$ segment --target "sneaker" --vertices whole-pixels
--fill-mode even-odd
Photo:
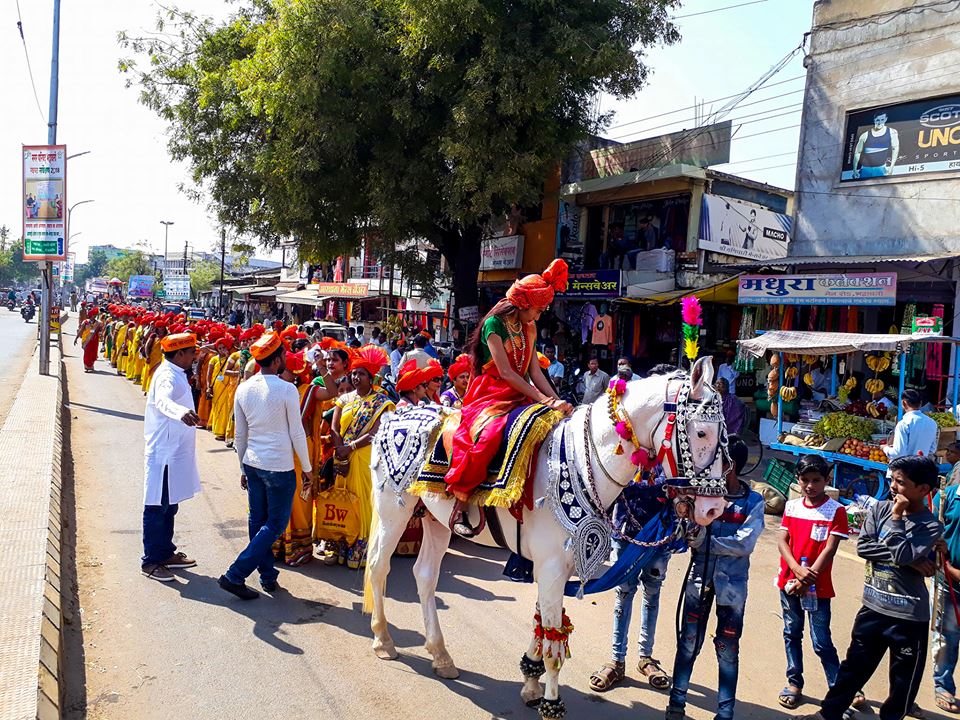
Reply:
[[[665,720],[685,720],[686,717],[684,708],[676,706],[667,706],[665,713]]]
[[[274,581],[261,581],[261,586],[263,590],[269,593],[274,593],[278,591],[280,587],[277,581],[273,580]]]
[[[197,564],[195,560],[188,558],[186,554],[182,552],[177,552],[163,563],[168,569],[183,569],[195,567]]]
[[[219,586],[224,590],[244,600],[252,600],[260,597],[259,593],[243,584],[237,584],[232,582],[223,574],[218,581]]]
[[[142,566],[141,571],[142,575],[150,579],[162,582],[170,582],[175,580],[175,577],[165,565],[160,563],[151,563]]]

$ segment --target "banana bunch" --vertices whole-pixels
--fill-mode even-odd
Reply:
[[[781,399],[787,402],[794,400],[797,396],[797,392],[796,388],[792,387],[784,387],[780,389],[780,395]]]
[[[796,379],[799,375],[799,370],[796,366],[791,366],[786,369],[784,375],[787,380],[791,380]]]
[[[788,353],[785,355],[785,359],[790,363],[795,363],[799,360],[799,356],[796,354],[792,353]]]
[[[817,356],[813,355],[803,355],[802,359],[804,363],[810,365],[814,364],[817,360]]]
[[[889,357],[872,355],[868,355],[866,358],[866,363],[868,367],[876,373],[883,372],[890,369],[891,365],[891,361]]]
[[[876,378],[865,381],[864,387],[867,391],[872,394],[876,394],[882,392],[885,387],[885,383]]]
[[[885,414],[885,410],[881,411],[879,404],[872,401],[867,404],[866,409],[868,414],[873,418],[882,418]],[[868,384],[871,381],[867,381]]]
[[[806,372],[803,377],[803,381],[808,387],[813,387],[814,383],[814,379],[811,372]]]
[[[845,382],[843,386],[848,392],[853,390],[857,385],[857,381],[855,377],[851,376]]]

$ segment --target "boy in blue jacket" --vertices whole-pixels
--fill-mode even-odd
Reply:
[[[673,670],[673,685],[666,713],[666,720],[682,720],[685,716],[686,697],[695,661],[704,641],[711,607],[716,600],[717,624],[714,641],[719,667],[717,720],[733,720],[739,667],[739,643],[742,632],[750,558],[764,526],[764,503],[761,496],[737,477],[746,460],[746,447],[739,444],[730,447],[733,466],[725,466],[728,504],[723,514],[707,528],[696,526],[695,534],[689,538],[692,555],[692,567],[685,584],[681,634]]]

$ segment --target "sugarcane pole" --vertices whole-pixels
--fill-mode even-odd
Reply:
[[[945,611],[945,597],[944,586],[946,582],[946,558],[945,553],[937,551],[936,570],[934,578],[934,611],[931,616],[931,631],[942,635],[943,615]],[[944,524],[946,503],[946,485],[939,490],[940,500],[938,510],[938,518],[942,528]],[[945,479],[949,482],[949,476]]]

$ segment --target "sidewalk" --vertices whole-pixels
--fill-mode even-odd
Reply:
[[[51,376],[39,376],[36,351],[0,432],[0,559],[0,650],[0,720],[45,720],[59,717],[59,691],[58,672],[61,631],[60,584],[60,482],[62,441],[61,418],[61,383],[62,367],[60,350],[53,346],[50,359]]]

